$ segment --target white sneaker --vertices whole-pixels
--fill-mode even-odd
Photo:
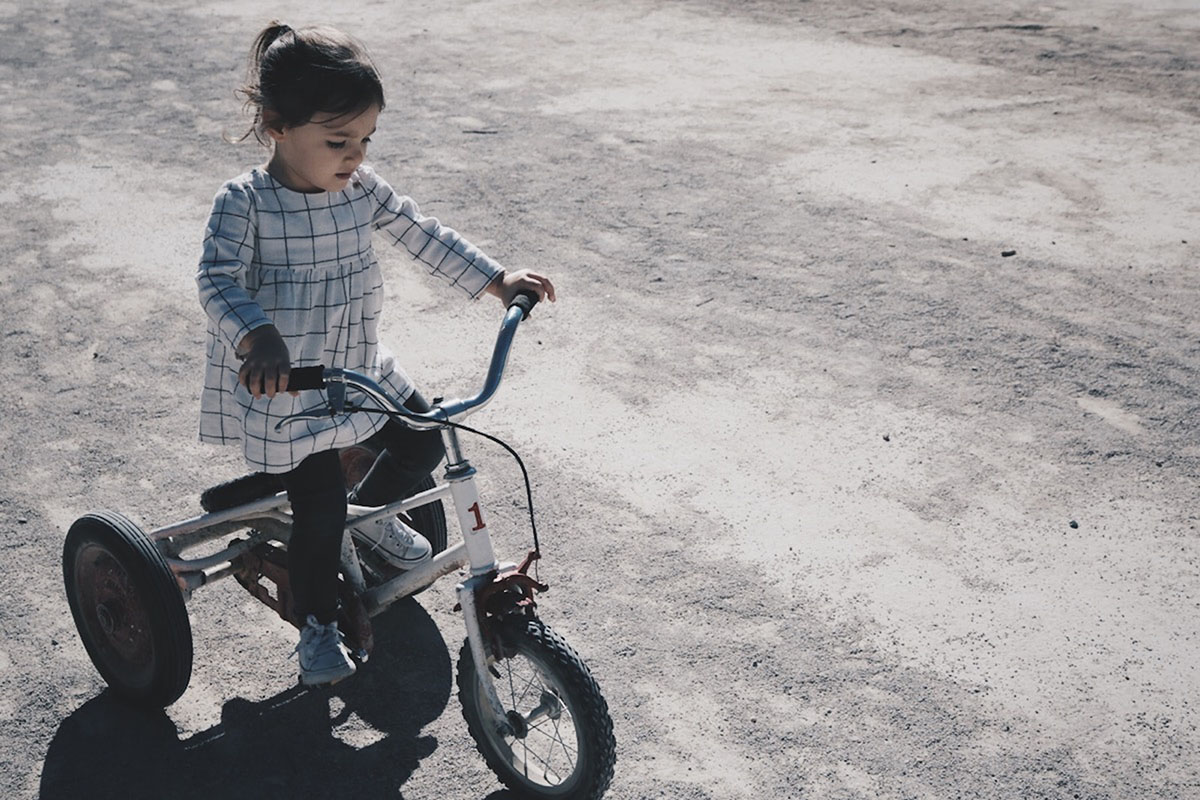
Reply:
[[[392,565],[401,569],[410,569],[432,558],[432,545],[423,535],[406,524],[397,517],[390,517],[377,520],[351,528],[351,536],[381,556]]]
[[[305,685],[332,683],[354,674],[357,668],[343,642],[336,621],[322,626],[313,615],[308,615],[305,626],[301,630],[299,643],[295,651],[299,654],[300,682]]]

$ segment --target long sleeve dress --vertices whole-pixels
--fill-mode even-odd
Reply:
[[[360,166],[344,191],[305,194],[286,188],[262,168],[256,168],[226,183],[215,197],[196,278],[201,302],[208,318],[207,361],[201,398],[200,441],[218,444],[241,444],[247,464],[256,471],[279,473],[293,470],[307,455],[362,442],[384,424],[382,415],[357,414],[294,422],[274,430],[279,418],[320,404],[318,390],[256,398],[237,382],[240,363],[234,352],[246,333],[273,323],[287,344],[293,368],[320,365],[363,371],[403,400],[413,391],[412,383],[377,336],[383,296],[382,273],[372,249],[372,231],[380,230],[391,243],[403,247],[432,273],[476,298],[503,268],[437,219],[423,216],[411,198],[400,196],[368,167]]]

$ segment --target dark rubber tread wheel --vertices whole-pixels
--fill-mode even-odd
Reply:
[[[514,735],[501,732],[479,683],[469,644],[465,642],[457,664],[459,697],[468,728],[488,766],[517,797],[541,800],[599,800],[612,779],[616,755],[612,724],[606,702],[585,664],[565,641],[537,618],[514,617],[501,625],[499,633],[506,658],[491,663],[488,678],[495,683]]]
[[[63,546],[63,575],[68,602],[83,644],[98,671],[114,692],[134,705],[160,708],[170,705],[184,693],[190,679],[193,655],[192,633],[182,593],[162,554],[136,524],[115,512],[99,512],[83,516],[71,526]]]

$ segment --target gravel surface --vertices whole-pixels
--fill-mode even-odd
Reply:
[[[5,464],[1,477],[0,795],[17,798],[507,797],[473,748],[452,685],[462,632],[449,579],[377,619],[377,656],[353,679],[319,692],[296,687],[292,630],[230,580],[199,591],[188,605],[197,655],[188,692],[161,714],[134,713],[110,695],[86,656],[67,609],[60,566],[64,533],[83,512],[110,507],[148,529],[197,514],[200,491],[243,471],[236,451],[201,447],[195,436],[205,326],[191,279],[211,198],[221,182],[265,158],[256,145],[223,142],[246,127],[234,95],[251,39],[268,19],[335,23],[365,40],[381,65],[389,97],[370,160],[399,189],[504,262],[551,273],[561,296],[522,329],[503,393],[474,423],[516,445],[530,466],[545,553],[542,616],[582,654],[606,693],[619,745],[611,798],[1200,798],[1197,487],[1200,476],[1200,293],[1196,279],[1200,185],[1200,3],[1085,1],[718,2],[202,3],[0,2],[0,224]],[[396,252],[381,250],[391,303],[384,333],[427,395],[469,393],[478,383],[500,315],[494,300],[465,303]],[[529,545],[518,470],[504,453],[484,441],[472,445],[503,554],[516,557]]]

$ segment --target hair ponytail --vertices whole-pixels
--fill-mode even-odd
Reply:
[[[249,57],[246,83],[238,92],[245,98],[244,107],[253,112],[253,125],[239,140],[243,140],[253,134],[260,143],[267,143],[263,136],[264,112],[268,111],[286,128],[308,123],[318,113],[346,114],[364,109],[372,104],[384,107],[382,83],[377,69],[362,44],[341,31],[325,27],[313,27],[296,30],[279,21],[272,21],[255,38]]]
[[[282,36],[293,31],[291,27],[276,20],[268,24],[257,36],[251,50],[249,69],[250,73],[249,77],[252,82],[257,78],[257,74],[267,50]]]

